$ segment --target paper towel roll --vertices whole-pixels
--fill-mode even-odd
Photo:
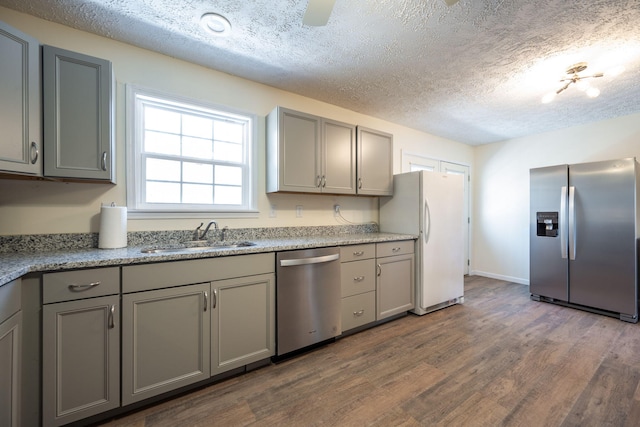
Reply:
[[[113,204],[109,206],[102,205],[101,212],[99,238],[99,248],[122,248],[127,246],[127,207],[119,207]]]

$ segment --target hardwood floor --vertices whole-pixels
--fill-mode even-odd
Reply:
[[[316,425],[345,426],[640,426],[640,325],[626,323],[616,319],[530,300],[526,286],[474,276],[465,280],[465,303],[422,316],[411,315],[337,341],[307,354],[239,376],[109,422],[104,426],[312,426]]]

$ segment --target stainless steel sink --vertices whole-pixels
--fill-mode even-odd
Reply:
[[[246,247],[254,246],[255,243],[247,241],[242,242],[228,243],[217,243],[212,245],[206,246],[187,246],[183,247],[161,248],[145,248],[140,251],[143,253],[182,253],[197,252],[214,250],[219,249],[228,249]]]

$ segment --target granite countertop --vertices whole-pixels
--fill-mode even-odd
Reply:
[[[141,253],[142,249],[154,245],[135,246],[119,249],[100,249],[94,248],[0,253],[0,286],[31,272],[58,271],[83,268],[111,266],[217,257],[223,256],[260,253],[333,246],[339,246],[415,239],[419,236],[403,234],[372,232],[338,235],[325,235],[252,239],[254,246],[231,248],[218,248],[193,252],[177,252]]]

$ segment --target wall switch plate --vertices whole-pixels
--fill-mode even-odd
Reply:
[[[270,205],[269,217],[272,218],[273,218],[277,217],[277,213],[276,210],[277,206],[275,204],[271,204],[273,205]]]
[[[303,206],[301,205],[296,205],[296,217],[300,218],[301,217],[303,216]]]

